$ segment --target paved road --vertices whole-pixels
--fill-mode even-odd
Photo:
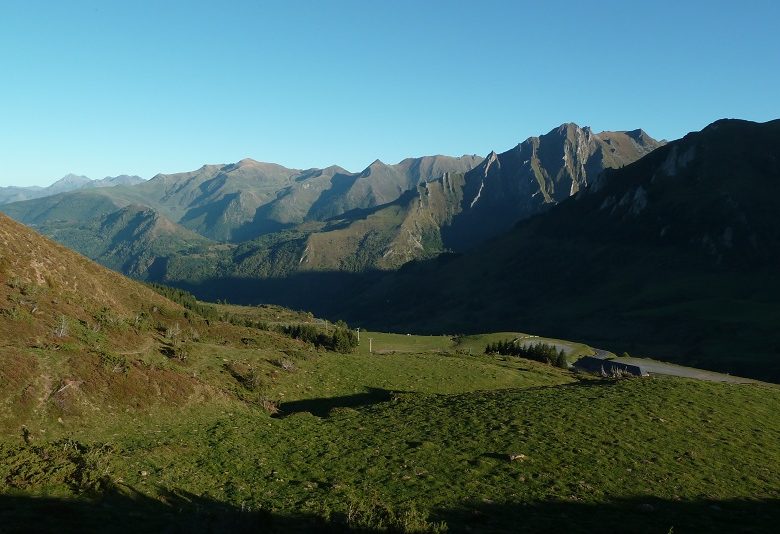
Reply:
[[[612,361],[640,366],[644,370],[651,374],[675,376],[691,378],[708,381],[738,383],[757,383],[757,381],[745,378],[689,367],[644,358],[624,357],[615,357]],[[593,356],[597,358],[604,359],[610,358],[614,354],[600,349],[594,349],[595,353]]]

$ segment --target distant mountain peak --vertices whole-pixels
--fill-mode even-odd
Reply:
[[[66,185],[81,184],[91,182],[92,180],[86,176],[73,174],[74,173],[69,173],[64,176],[58,180],[54,182],[51,186],[60,185]]]
[[[380,160],[376,158],[369,166],[364,169],[360,176],[362,177],[366,177],[370,176],[373,172],[380,171],[389,167],[389,166]]]
[[[586,132],[590,132],[590,128],[586,126],[585,127],[581,127],[577,124],[573,122],[568,122],[562,124],[548,133],[556,133],[559,135],[567,135],[572,132],[582,131]]]
[[[55,194],[70,191],[88,186],[94,181],[89,178],[81,175],[76,175],[71,173],[64,176],[46,188],[44,189],[50,194]]]
[[[261,163],[251,158],[244,158],[239,161],[234,165],[239,168],[249,166],[256,166],[261,164]]]
[[[349,174],[349,171],[338,165],[334,164],[320,170],[325,174]]]
[[[501,168],[500,160],[498,155],[495,151],[491,151],[482,163],[482,173],[483,177],[487,177],[491,169],[495,166],[499,169]],[[476,200],[472,203],[472,207]],[[481,192],[481,186],[480,189]],[[476,195],[479,196],[479,194]]]
[[[238,170],[245,170],[251,172],[257,172],[262,174],[267,173],[276,173],[280,172],[289,174],[298,170],[294,169],[291,169],[275,163],[263,162],[255,160],[251,158],[245,158],[237,162],[220,166],[220,171],[227,173]]]
[[[640,129],[631,130],[624,133],[629,137],[638,142],[645,142],[648,140],[652,139],[644,130],[640,128]]]

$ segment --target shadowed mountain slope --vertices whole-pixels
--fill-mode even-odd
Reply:
[[[630,166],[606,172],[595,184],[552,209],[523,222],[506,235],[462,255],[441,257],[432,262],[411,264],[368,289],[359,299],[341,308],[345,316],[385,327],[430,331],[478,331],[486,327],[555,333],[617,350],[639,351],[689,364],[756,377],[780,379],[780,342],[773,318],[780,315],[780,282],[776,273],[780,255],[780,221],[776,216],[780,199],[780,120],[761,124],[724,119],[657,150]]]

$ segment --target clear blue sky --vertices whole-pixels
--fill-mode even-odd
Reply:
[[[338,164],[357,172],[377,157],[390,164],[412,155],[478,153],[506,150],[523,140],[569,120],[599,130],[643,128],[655,137],[673,139],[725,116],[762,121],[780,117],[780,3],[773,0],[716,1],[461,1],[403,0],[315,1],[77,1],[5,0],[0,5],[0,185],[48,184],[70,171],[95,178],[124,173],[144,176],[195,169],[202,164],[233,162],[246,156],[300,168]]]

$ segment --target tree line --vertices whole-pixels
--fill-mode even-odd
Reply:
[[[218,320],[222,319],[216,307],[207,303],[199,302],[193,294],[184,290],[167,286],[159,283],[148,282],[145,284],[159,294],[189,310],[208,320]]]
[[[568,364],[565,353],[562,349],[558,350],[554,345],[539,342],[531,344],[529,343],[519,343],[515,340],[506,340],[488,344],[485,350],[485,354],[496,354],[520,357],[556,366],[564,369],[568,368]]]
[[[336,352],[345,353],[352,352],[358,345],[357,335],[351,330],[347,326],[343,321],[339,321],[331,333],[324,332],[319,328],[313,325],[305,324],[298,324],[285,326],[281,327],[281,332],[290,337],[296,339],[313,344],[317,347],[322,347]]]

